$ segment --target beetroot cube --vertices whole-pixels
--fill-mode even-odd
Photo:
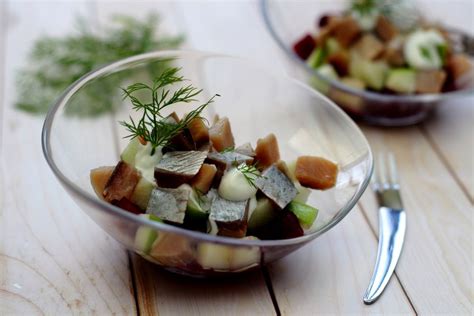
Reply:
[[[282,221],[282,234],[281,238],[284,239],[294,238],[299,237],[304,235],[304,232],[300,225],[299,221],[295,214],[291,212],[286,212],[283,214]]]
[[[296,42],[293,47],[294,52],[301,58],[305,60],[308,58],[314,49],[316,45],[315,41],[311,35],[310,34],[306,34],[303,38]]]

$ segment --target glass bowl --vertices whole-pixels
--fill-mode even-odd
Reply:
[[[261,0],[260,5],[263,18],[267,29],[272,37],[290,60],[292,75],[306,82],[315,82],[314,86],[321,92],[327,95],[356,120],[361,120],[373,125],[392,126],[402,126],[416,124],[425,119],[438,104],[455,98],[469,95],[474,93],[474,88],[470,84],[464,89],[435,94],[401,95],[391,95],[356,89],[342,83],[319,74],[294,53],[292,47],[295,42],[309,32],[314,32],[318,19],[324,15],[341,13],[347,6],[348,1],[342,0],[296,1],[274,0]],[[416,1],[417,8],[432,21],[441,21],[448,26],[469,32],[473,32],[467,27],[472,19],[472,5],[468,2],[434,1]],[[456,14],[446,16],[446,12],[456,12]],[[466,4],[471,5],[471,10],[467,10]],[[472,70],[470,76],[474,76]]]
[[[282,75],[273,74],[243,59],[216,54],[190,51],[166,51],[134,56],[103,67],[86,75],[69,87],[51,109],[46,118],[42,134],[42,142],[45,157],[54,174],[79,206],[86,213],[109,234],[128,249],[171,271],[193,276],[210,276],[244,271],[270,262],[286,255],[325,233],[343,219],[354,206],[367,186],[372,170],[373,161],[371,151],[365,138],[353,121],[330,100],[302,83]],[[205,234],[158,222],[153,222],[109,204],[98,198],[91,186],[89,175],[91,169],[106,165],[113,166],[119,161],[119,153],[128,142],[122,138],[124,131],[117,121],[126,119],[133,112],[130,105],[121,99],[121,91],[117,88],[117,102],[124,102],[120,110],[97,117],[79,117],[70,115],[68,108],[80,106],[91,91],[99,91],[103,85],[116,84],[122,77],[121,86],[138,81],[142,82],[150,79],[143,75],[143,70],[151,68],[162,63],[169,63],[182,68],[181,74],[196,86],[203,89],[202,101],[215,93],[222,95],[203,114],[209,120],[216,114],[229,117],[237,145],[250,141],[254,144],[258,138],[274,131],[278,139],[282,159],[290,160],[302,155],[319,155],[338,162],[340,169],[336,186],[328,191],[315,191],[311,193],[308,203],[319,208],[320,212],[314,224],[303,237],[283,240],[236,239]],[[134,245],[138,229],[156,231],[158,237],[149,253],[142,252]],[[172,109],[182,113],[190,106],[185,104]]]

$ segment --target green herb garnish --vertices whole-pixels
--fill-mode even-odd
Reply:
[[[198,118],[203,119],[200,115],[204,108],[209,105],[218,94],[216,94],[207,101],[191,111],[178,122],[171,122],[165,119],[161,112],[164,109],[174,104],[181,103],[188,103],[198,101],[194,98],[201,93],[203,89],[198,89],[189,84],[179,88],[172,93],[168,86],[186,81],[183,77],[178,75],[180,68],[169,68],[153,81],[152,86],[142,83],[135,83],[123,89],[124,99],[128,98],[131,102],[134,110],[142,113],[140,120],[136,123],[130,115],[129,122],[125,121],[119,122],[131,133],[125,138],[132,138],[139,137],[146,141],[151,143],[152,147],[151,155],[155,153],[156,148],[166,146],[171,139],[185,129],[193,119]],[[149,94],[148,98],[149,102],[143,101],[143,98],[137,97],[136,92],[144,92]]]
[[[240,171],[244,176],[246,180],[252,187],[257,188],[255,184],[256,179],[259,178],[264,178],[264,176],[262,176],[260,172],[257,168],[258,162],[255,162],[254,164],[248,165],[244,163],[241,164],[236,167],[238,171]]]
[[[21,110],[34,114],[43,114],[68,86],[88,72],[100,66],[120,59],[154,50],[176,48],[184,41],[182,36],[171,37],[157,36],[158,15],[152,14],[145,19],[136,19],[124,16],[117,16],[112,19],[113,26],[106,27],[100,35],[93,32],[89,25],[84,20],[78,19],[78,33],[60,38],[44,37],[35,42],[25,68],[20,71],[17,78],[18,84],[18,100],[15,106]],[[117,93],[117,86],[130,77],[130,72],[126,74],[118,74],[84,89],[78,101],[65,108],[66,114],[73,116],[96,116],[106,112],[115,110],[121,104],[115,100]],[[166,63],[158,63],[148,70],[151,75],[155,76],[161,72],[167,67]]]
[[[223,149],[220,153],[224,154],[225,153],[234,152],[235,148],[234,146],[229,146],[231,147],[227,147]]]
[[[432,57],[430,49],[424,46],[421,46],[419,47],[421,55],[426,59],[428,60],[432,60]]]
[[[366,15],[371,13],[377,6],[377,1],[375,0],[353,0],[351,6],[351,10],[359,12],[362,15]]]

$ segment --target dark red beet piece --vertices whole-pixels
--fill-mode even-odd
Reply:
[[[306,34],[303,38],[296,42],[293,47],[294,52],[301,58],[305,60],[308,58],[314,49],[316,45],[315,41],[311,35],[310,34]]]
[[[329,23],[330,17],[329,15],[323,15],[319,18],[318,22],[318,26],[321,28],[325,26]]]
[[[281,238],[286,239],[299,237],[304,235],[304,232],[300,225],[298,219],[294,213],[290,212],[285,212],[285,213],[282,218],[282,227]]]
[[[111,203],[116,206],[121,208],[129,212],[136,214],[140,214],[144,213],[139,207],[126,198],[122,198],[121,200],[113,200]]]

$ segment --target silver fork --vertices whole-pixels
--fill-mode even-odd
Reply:
[[[399,190],[398,174],[395,159],[393,153],[389,153],[385,155],[382,154],[377,157],[374,174],[372,178],[372,188],[376,194],[379,206],[379,242],[376,262],[372,277],[363,299],[365,304],[370,304],[376,301],[382,293],[389,281],[393,273],[401,253],[405,235],[406,227],[406,215],[402,203]]]

